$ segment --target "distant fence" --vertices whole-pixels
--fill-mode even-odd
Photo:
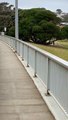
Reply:
[[[53,55],[40,49],[29,44],[20,40],[16,39],[12,37],[5,36],[1,36],[0,39],[2,40],[11,46],[22,58],[26,63],[26,65],[32,68],[34,75],[35,76],[39,77],[42,81],[46,87],[48,92],[52,95],[59,104],[63,110],[64,111],[68,114],[68,62],[65,61],[61,59],[60,58]]]

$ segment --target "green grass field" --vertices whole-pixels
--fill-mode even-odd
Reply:
[[[40,48],[53,54],[67,61],[68,61],[68,40],[61,40],[63,41],[60,40],[55,42],[55,46],[49,46],[37,44],[32,43],[33,45]]]
[[[68,40],[62,40],[55,42],[59,44],[62,46],[66,49],[68,49]]]

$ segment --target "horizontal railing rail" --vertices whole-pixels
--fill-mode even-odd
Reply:
[[[0,39],[2,40],[11,46],[22,58],[22,61],[23,59],[26,63],[27,68],[28,66],[32,68],[33,74],[33,76],[35,76],[39,77],[47,89],[47,93],[48,91],[55,99],[66,114],[68,114],[68,92],[67,94],[68,88],[68,62],[56,56],[49,53],[34,46],[21,40],[11,37],[5,36],[1,36]]]

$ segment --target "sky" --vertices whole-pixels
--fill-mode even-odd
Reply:
[[[57,8],[58,9],[60,9],[64,12],[67,12],[68,14],[68,0],[18,0],[18,2],[19,8],[26,9],[32,8],[36,8],[40,7],[41,8],[45,8],[55,12]],[[15,0],[0,0],[0,2],[7,2],[14,5],[15,4]]]

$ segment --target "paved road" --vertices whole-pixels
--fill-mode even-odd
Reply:
[[[29,76],[27,72],[26,71],[23,66],[15,55],[9,47],[4,43],[0,41],[0,120],[55,120],[47,107],[45,103],[41,97],[32,80]]]

